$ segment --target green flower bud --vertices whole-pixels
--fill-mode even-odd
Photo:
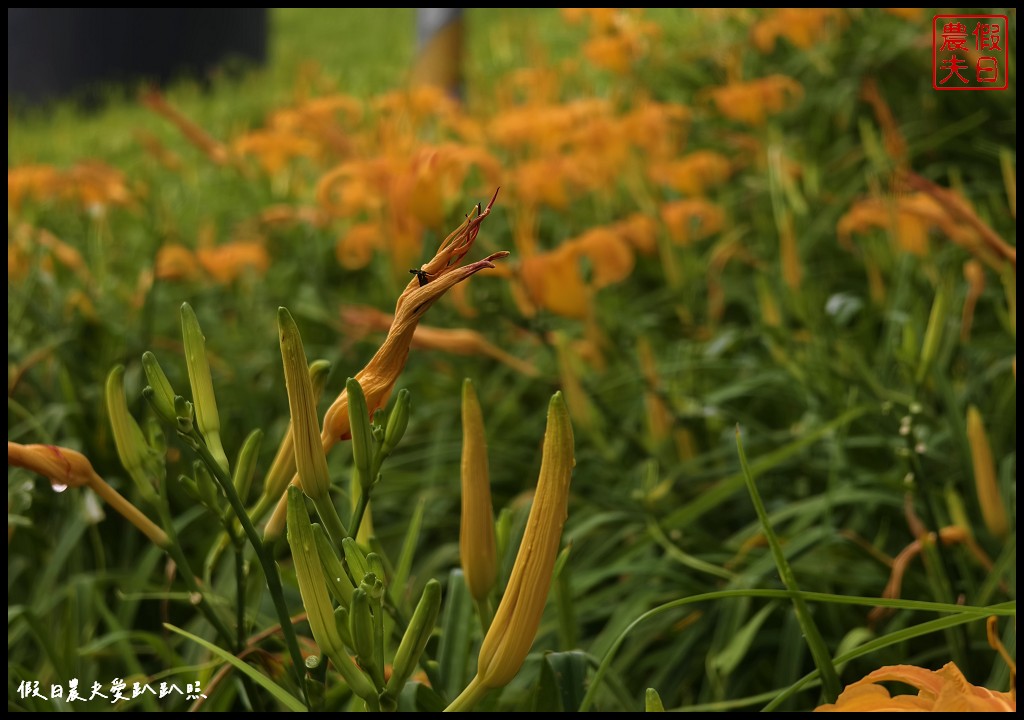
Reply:
[[[149,502],[157,502],[156,490],[166,471],[162,456],[151,448],[146,441],[141,429],[129,412],[124,390],[124,366],[115,366],[108,375],[105,391],[106,404],[117,451],[122,464],[135,484],[141,496]]]
[[[220,504],[220,489],[206,465],[202,461],[196,460],[193,465],[193,469],[201,502],[208,508],[216,513],[219,512]]]
[[[176,419],[175,404],[175,393],[166,376],[158,362],[156,357],[151,351],[146,351],[142,357],[142,364],[149,385],[143,389],[143,394],[160,417],[167,422],[175,423]]]
[[[186,435],[192,432],[193,426],[194,408],[191,402],[187,401],[184,396],[175,396],[175,422],[178,432]]]
[[[255,474],[256,467],[263,437],[263,431],[255,428],[249,435],[244,442],[237,458],[233,483],[240,500],[244,503],[250,492]]]
[[[350,571],[352,578],[361,581],[364,576],[369,572],[369,567],[362,549],[358,545],[352,538],[344,538],[342,542],[342,549],[345,557],[345,561]]]
[[[328,500],[330,483],[327,463],[321,440],[316,404],[310,379],[307,361],[298,329],[290,313],[283,306],[278,313],[281,352],[292,423],[292,431],[296,466],[303,491],[314,500]]]
[[[196,424],[217,464],[227,473],[230,472],[228,460],[224,451],[220,435],[220,422],[209,363],[205,351],[205,339],[194,311],[188,303],[183,303],[180,310],[184,345],[187,366],[196,414]]]
[[[347,647],[352,648],[354,645],[349,627],[349,613],[346,607],[339,607],[334,610],[335,624],[338,632],[341,639]]]
[[[354,648],[361,667],[368,669],[374,665],[374,626],[371,608],[371,598],[361,586],[353,591],[349,611],[349,625]]]
[[[646,688],[645,707],[646,712],[665,712],[665,709],[661,699],[657,691],[653,688]]]
[[[358,668],[345,651],[337,628],[335,614],[331,604],[317,551],[312,527],[301,490],[293,486],[288,488],[287,535],[293,558],[301,598],[314,639],[336,668],[356,695],[370,702],[376,703],[377,693],[373,684],[363,671]]]
[[[355,378],[348,378],[346,382],[353,459],[354,465],[358,472],[363,493],[368,492],[375,479],[372,475],[374,462],[374,444],[366,399],[361,386]]]
[[[441,586],[437,580],[431,579],[427,583],[394,658],[392,673],[387,685],[387,693],[396,698],[414,670],[434,629],[441,603]]]
[[[497,572],[497,554],[493,510],[490,489],[486,439],[481,407],[471,381],[466,378],[462,391],[462,415],[463,437],[461,464],[461,487],[462,493],[460,535],[460,558],[468,588],[477,602],[485,601],[496,580]]]
[[[330,592],[340,605],[347,608],[351,602],[351,598],[354,588],[342,563],[336,554],[323,528],[319,525],[314,525],[314,536],[318,553]]]
[[[382,445],[382,453],[385,457],[391,453],[403,437],[407,427],[410,413],[410,394],[407,389],[403,388],[398,391],[394,405],[389,415]]]

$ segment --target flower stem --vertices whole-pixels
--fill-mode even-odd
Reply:
[[[306,690],[303,678],[305,666],[285,601],[281,581],[276,566],[254,527],[234,487],[232,480],[220,466],[199,434],[193,430],[186,438],[202,459],[221,487],[240,522],[248,540],[252,545],[263,570],[273,602],[281,624],[281,629],[292,660],[297,682],[305,698]]]
[[[460,695],[445,708],[444,712],[465,712],[472,711],[475,706],[485,697],[489,689],[483,685],[477,674]]]

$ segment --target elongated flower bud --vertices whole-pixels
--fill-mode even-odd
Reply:
[[[233,479],[233,483],[241,501],[244,503],[249,494],[254,477],[260,448],[262,443],[263,433],[261,429],[254,429],[246,439],[238,455]]]
[[[172,424],[176,422],[175,399],[175,393],[160,365],[155,355],[147,350],[142,357],[142,365],[149,385],[143,391],[144,395],[162,419]]]
[[[214,458],[225,472],[229,472],[229,465],[220,436],[220,422],[209,363],[205,351],[205,339],[195,313],[188,303],[183,303],[180,310],[184,348],[188,373],[191,385],[196,416],[196,424]]]
[[[397,394],[394,406],[388,418],[382,445],[382,456],[388,456],[398,444],[404,435],[408,424],[409,416],[410,392],[403,387]]]
[[[361,668],[371,668],[374,663],[374,625],[368,593],[361,587],[354,590],[349,608],[349,618],[350,632],[353,642],[353,648],[356,652]]]
[[[148,445],[141,429],[129,412],[124,390],[124,366],[116,366],[108,375],[105,391],[106,404],[117,451],[122,464],[131,477],[143,498],[150,502],[156,502],[157,498],[155,489],[166,471],[162,458]]]
[[[314,500],[328,499],[330,482],[326,458],[321,442],[316,405],[301,337],[294,321],[287,309],[281,307],[278,313],[280,344],[291,418],[295,460],[302,489]]]
[[[441,604],[441,585],[436,579],[430,579],[426,585],[411,620],[401,641],[393,662],[392,674],[387,684],[387,693],[396,697],[412,674],[433,631]]]
[[[560,392],[556,393],[550,401],[540,471],[536,492],[519,550],[504,594],[480,650],[477,675],[483,687],[494,688],[504,686],[515,677],[531,647],[542,617],[560,544],[562,528],[566,519],[569,489],[574,463],[574,439],[568,411]]]
[[[996,469],[985,427],[980,413],[976,407],[970,406],[967,413],[966,430],[971,451],[977,494],[985,525],[993,535],[999,538],[1005,538],[1009,529],[1009,523],[1005,506],[999,491]]]
[[[372,475],[374,460],[374,439],[371,430],[369,412],[365,395],[358,381],[353,378],[348,378],[346,382],[353,460],[354,465],[358,472],[363,493],[367,492],[375,479]]]
[[[465,379],[462,391],[462,415],[463,441],[461,463],[461,482],[462,492],[460,538],[460,558],[466,582],[471,594],[477,602],[483,602],[494,585],[497,572],[497,561],[494,520],[490,488],[485,430],[479,402],[471,380]]]
[[[329,656],[332,662],[356,695],[367,700],[376,698],[376,691],[371,681],[353,662],[344,649],[337,629],[334,611],[328,593],[318,554],[311,524],[302,493],[298,488],[292,487],[288,489],[287,535],[293,558],[300,593],[312,634],[322,651]]]
[[[313,529],[317,549],[329,589],[332,595],[344,608],[348,608],[354,588],[340,560],[335,553],[326,534],[321,526],[315,525]]]

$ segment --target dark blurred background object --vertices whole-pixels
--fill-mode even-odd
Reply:
[[[71,97],[92,105],[103,98],[103,90],[113,83],[147,81],[163,84],[183,74],[202,78],[231,59],[262,65],[267,55],[268,10],[264,8],[8,8],[8,102],[34,104]]]

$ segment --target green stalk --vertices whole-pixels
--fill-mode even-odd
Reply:
[[[280,577],[272,558],[263,544],[238,496],[231,479],[220,465],[199,434],[193,430],[186,438],[207,465],[224,492],[233,510],[240,521],[247,538],[252,545],[263,570],[281,627],[285,641],[292,659],[297,682],[304,695],[306,694],[303,676],[305,665],[298,645],[296,636],[285,601]]]
[[[782,581],[787,589],[791,592],[794,609],[812,656],[821,676],[823,695],[827,703],[834,703],[841,690],[841,685],[829,651],[812,617],[805,601],[799,594],[799,589],[794,574],[771,524],[766,510],[750,470],[737,426],[736,433],[737,447],[743,476]]]
[[[158,500],[155,504],[163,526],[170,540],[168,545],[164,549],[170,555],[177,565],[183,580],[192,596],[200,598],[197,608],[207,619],[221,638],[238,652],[242,648],[242,644],[234,645],[231,632],[208,600],[196,581],[188,561],[181,548],[170,512],[167,489],[167,481],[165,477],[160,480],[160,491],[157,495]]]

